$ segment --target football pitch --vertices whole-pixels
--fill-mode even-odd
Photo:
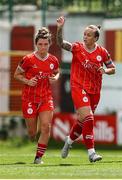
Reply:
[[[99,162],[94,163],[90,163],[88,159],[87,153],[85,150],[73,148],[70,153],[68,158],[64,159],[63,160],[60,156],[60,149],[48,149],[44,157],[43,158],[44,163],[43,165],[33,164],[34,157],[35,153],[35,144],[30,144],[23,146],[17,147],[13,147],[8,143],[6,143],[0,142],[0,179],[118,179],[122,178],[122,150],[100,150],[99,148],[98,152],[103,156],[103,160]]]

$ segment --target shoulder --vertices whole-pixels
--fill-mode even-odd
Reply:
[[[81,50],[82,46],[82,43],[80,42],[76,42],[72,43],[72,51],[77,51]]]
[[[33,54],[33,53],[25,55],[21,60],[20,59],[19,66],[26,66],[24,65],[29,66],[29,63],[30,65],[32,60]]]
[[[111,57],[109,53],[106,48],[105,48],[102,46],[98,46],[98,47],[100,51],[101,56],[102,55],[104,63],[106,61],[112,60],[111,59]]]
[[[50,65],[53,65],[54,67],[54,69],[58,69],[59,67],[59,61],[57,57],[51,54],[49,54],[49,57]]]
[[[27,55],[23,57],[23,60],[27,62],[28,63],[33,63],[31,62],[35,61],[36,57],[35,57],[34,53],[30,53],[32,54],[27,54]]]
[[[32,57],[33,59],[34,53],[30,53],[32,54],[28,54],[23,57],[23,60],[30,60]]]
[[[33,53],[27,54],[26,57],[27,59],[31,59],[35,58],[34,51]]]
[[[97,45],[97,49],[103,53],[107,54],[108,52],[103,46],[99,45]]]
[[[59,62],[58,58],[55,56],[51,54],[49,54],[49,59],[54,62]]]

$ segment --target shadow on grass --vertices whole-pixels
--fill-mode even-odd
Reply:
[[[4,163],[0,164],[1,165],[16,165],[27,164],[24,162],[16,162],[14,163],[6,163],[2,164]]]
[[[55,164],[47,164],[49,163],[37,164],[31,163],[29,164],[37,167],[53,167],[54,165],[54,167],[58,166],[56,167],[60,166],[58,167],[63,166],[81,166],[83,164],[73,164],[69,163],[65,164],[67,163],[62,164],[64,163],[57,164],[59,163]]]
[[[71,166],[80,166],[85,165],[89,166],[94,165],[99,165],[103,164],[101,165],[105,164],[118,163],[122,163],[122,161],[118,160],[120,161],[103,161],[92,163],[88,163],[74,164],[69,163],[65,164],[67,163],[53,164],[45,164],[47,163],[41,164],[35,164],[31,163],[29,164],[37,167],[51,167],[49,166],[53,167],[54,165],[54,167],[59,166],[63,166],[61,167],[65,166],[64,167],[68,166],[66,167]],[[0,166],[15,165],[24,165],[29,163],[21,162],[16,162],[14,163],[1,163]]]
[[[76,164],[65,164],[61,163],[61,164],[58,165],[60,166],[76,166]],[[78,164],[77,163],[77,165],[78,165]],[[79,163],[79,165],[80,165],[80,164]]]
[[[122,163],[122,161],[118,160],[114,161],[101,161],[102,164],[109,163]]]

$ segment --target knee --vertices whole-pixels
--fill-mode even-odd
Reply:
[[[79,114],[78,116],[78,120],[81,122],[85,121],[87,119],[93,119],[93,115],[91,114]]]
[[[51,128],[51,124],[48,124],[44,123],[43,125],[42,123],[41,129],[41,133],[45,134],[50,135]]]
[[[27,132],[29,133],[29,137],[31,141],[35,141],[36,139],[36,132],[32,131]]]

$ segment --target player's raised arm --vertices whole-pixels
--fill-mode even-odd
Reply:
[[[64,40],[63,39],[62,34],[62,30],[65,22],[65,18],[62,16],[58,18],[57,21],[57,41],[58,45],[62,47],[64,49],[68,51],[71,51],[72,44],[71,43]]]

